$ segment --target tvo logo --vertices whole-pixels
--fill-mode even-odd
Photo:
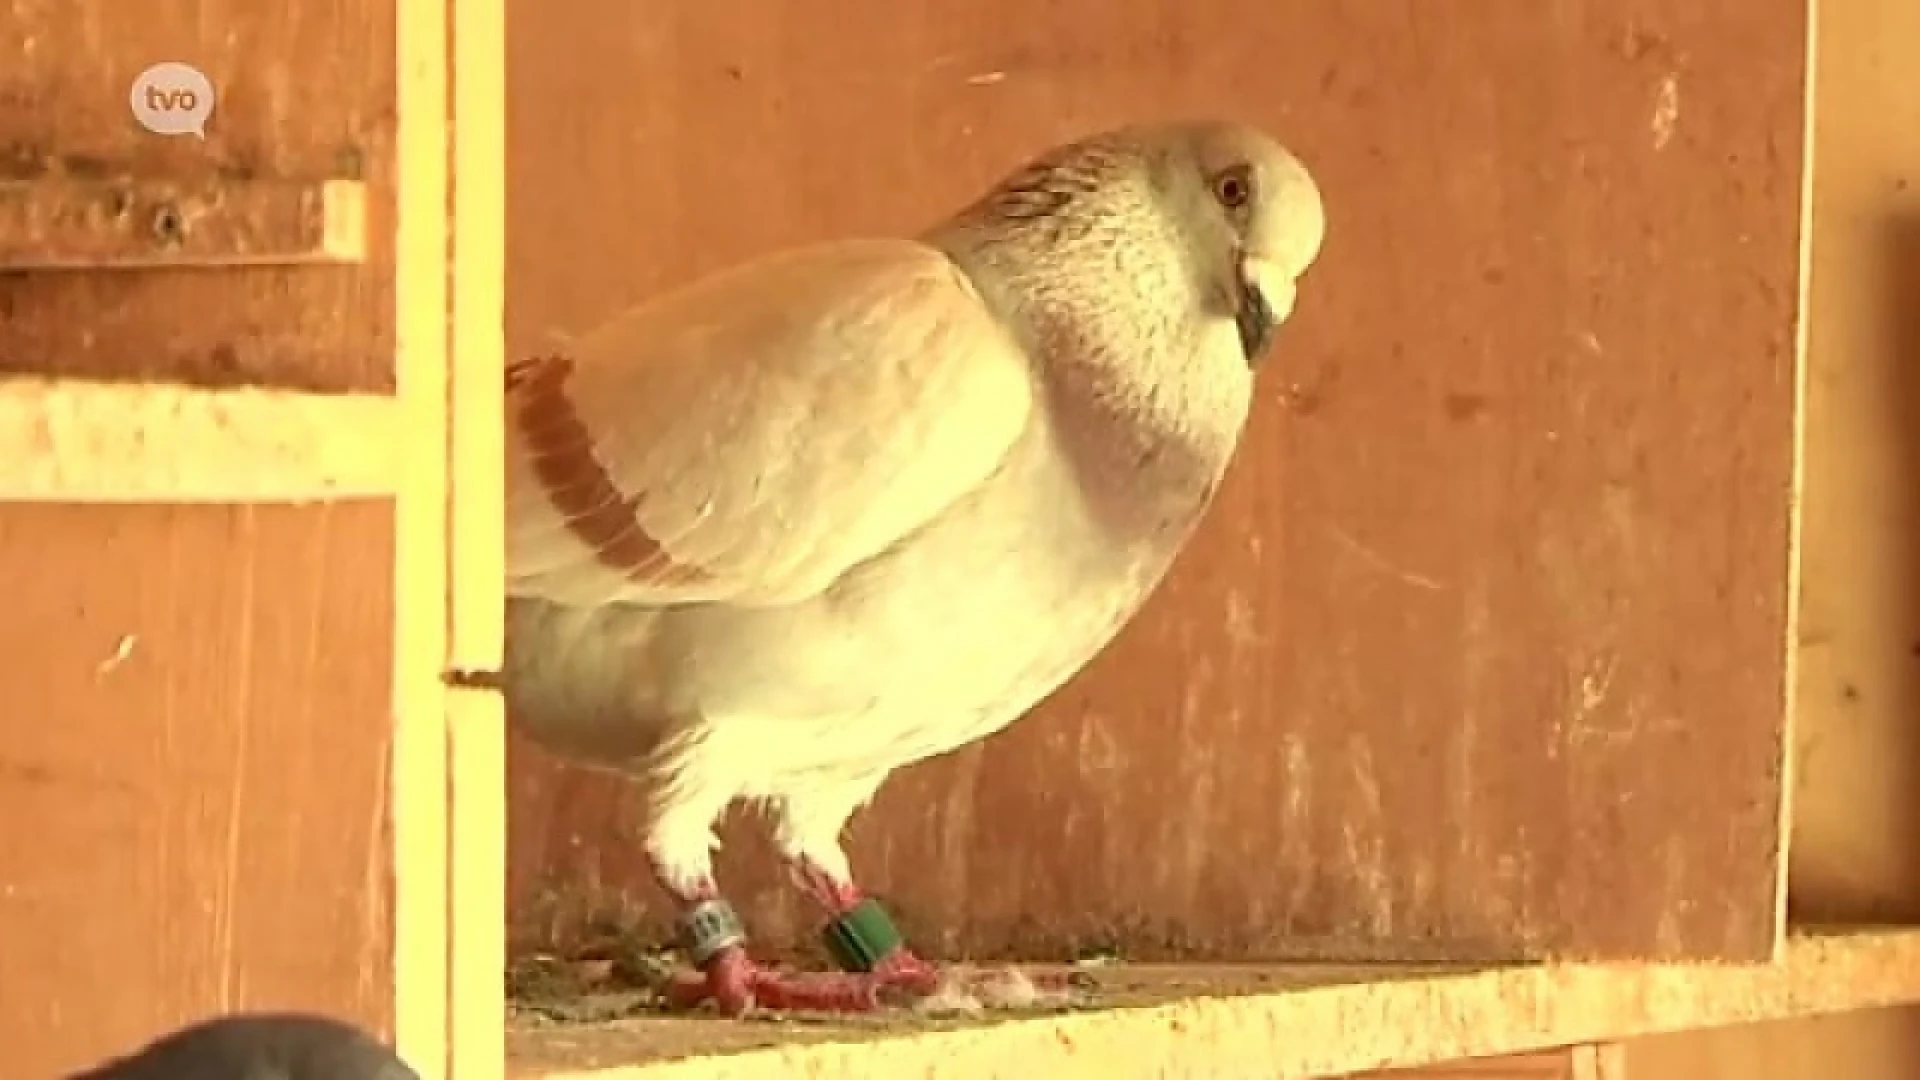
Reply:
[[[207,76],[192,65],[176,62],[163,62],[147,67],[133,82],[129,96],[129,104],[137,122],[149,132],[166,135],[191,135],[204,138],[206,124],[214,109],[216,92]]]

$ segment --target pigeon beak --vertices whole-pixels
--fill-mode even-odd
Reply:
[[[1290,314],[1295,300],[1295,281],[1270,261],[1251,254],[1242,254],[1239,263],[1239,299],[1235,314],[1236,328],[1249,367],[1258,366],[1277,328]]]

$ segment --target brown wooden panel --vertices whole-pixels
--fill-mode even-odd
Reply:
[[[1920,1073],[1920,1007],[1862,1010],[1773,1022],[1656,1035],[1632,1040],[1624,1045],[1626,1063],[1621,1080],[1909,1080]]]
[[[0,957],[0,1039],[11,1075],[56,1076],[215,1010],[306,1006],[387,1031],[393,1013],[391,851],[388,792],[392,593],[392,511],[387,502],[304,508],[8,506],[0,510],[0,564],[10,568],[0,634],[9,734],[0,751]]]
[[[1330,239],[1280,343],[1244,453],[1204,534],[1150,610],[1092,669],[1005,737],[900,775],[853,828],[855,864],[935,952],[1032,955],[1115,941],[1132,957],[1569,953],[1761,958],[1775,942],[1805,12],[1802,4],[1483,1],[1471,4],[1122,0],[1097,7],[987,0],[963,11],[867,1],[843,6],[826,32],[817,6],[793,2],[545,6],[522,0],[511,8],[510,347],[520,353],[690,276],[787,243],[920,227],[1041,143],[1154,114],[1235,113],[1267,124],[1303,153],[1328,192]],[[521,748],[512,795],[515,910],[528,934],[597,888],[649,902],[630,805],[618,784],[555,770]],[[733,829],[720,873],[766,942],[809,940],[813,931],[754,830]]]
[[[0,181],[61,175],[92,180],[127,173],[158,181],[365,179],[368,185],[369,262],[361,266],[263,267],[238,275],[208,273],[200,268],[136,273],[0,275],[0,371],[53,371],[108,377],[162,376],[211,385],[259,382],[308,389],[390,389],[393,384],[392,250],[395,113],[393,0],[331,0],[288,7],[237,0],[158,0],[132,18],[117,0],[64,0],[11,5],[8,62],[0,72]],[[204,139],[160,136],[137,127],[129,107],[130,86],[142,69],[163,59],[190,63],[210,77],[218,99]]]

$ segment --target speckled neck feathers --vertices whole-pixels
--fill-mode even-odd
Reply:
[[[1122,486],[1135,503],[1159,481],[1170,497],[1186,504],[1195,484],[1211,492],[1236,445],[1248,411],[1252,378],[1234,343],[1231,316],[1210,306],[1193,241],[1174,220],[1150,154],[1116,140],[1084,142],[1055,151],[1024,166],[924,238],[953,258],[1039,361],[1039,372],[1061,440],[1099,486]]]

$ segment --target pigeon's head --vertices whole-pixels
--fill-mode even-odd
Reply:
[[[1178,258],[1194,292],[1166,298],[1181,305],[1197,298],[1214,318],[1232,322],[1248,365],[1256,363],[1293,307],[1297,280],[1318,255],[1326,225],[1320,192],[1304,165],[1269,136],[1250,126],[1211,120],[1136,125],[1108,130],[1044,151],[1006,177],[933,234],[934,242],[954,254],[989,288],[1013,278],[1028,290],[1047,292],[1058,305],[1058,277],[1085,278],[1097,271],[1140,277],[1140,260],[1115,256],[1129,249]]]
[[[1195,122],[1142,131],[1139,136],[1164,146],[1158,182],[1177,210],[1191,242],[1194,265],[1213,297],[1231,312],[1249,365],[1259,361],[1279,324],[1292,312],[1298,280],[1318,255],[1326,226],[1320,191],[1306,168],[1271,137],[1253,127],[1221,122]]]

